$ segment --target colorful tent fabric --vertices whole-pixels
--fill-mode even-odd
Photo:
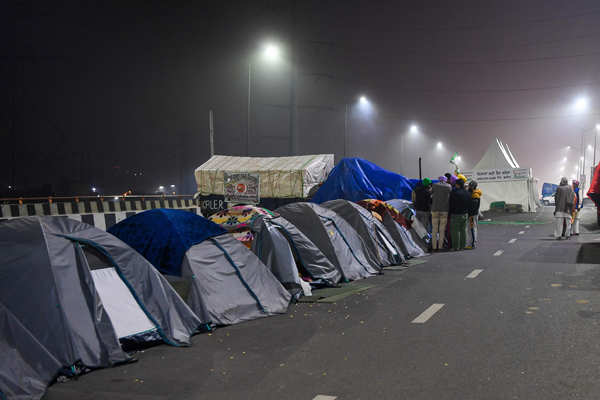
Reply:
[[[369,161],[359,158],[343,158],[335,167],[312,199],[312,202],[319,204],[330,200],[343,199],[356,202],[366,198],[384,200],[399,198],[410,199],[412,190],[409,180],[401,175],[384,169]]]
[[[260,216],[275,216],[276,214],[264,208],[247,205],[240,205],[218,212],[210,216],[208,219],[218,225],[230,232],[245,230],[249,230],[256,219]]]
[[[389,204],[384,201],[379,200],[375,199],[366,199],[356,202],[361,206],[372,212],[375,212],[381,216],[385,214],[389,214],[395,221],[408,229],[410,228],[410,221],[401,213],[395,208]]]
[[[111,227],[108,232],[122,239],[141,254],[161,272],[168,275],[180,276],[182,261],[187,250],[194,245],[200,243],[209,238],[227,233],[221,226],[187,211],[172,209],[154,209],[131,216]]]

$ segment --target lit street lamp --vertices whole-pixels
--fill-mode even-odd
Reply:
[[[348,156],[350,152],[350,122],[349,120],[350,116],[350,112],[351,104],[345,104],[344,117],[344,157]],[[365,113],[371,110],[372,105],[368,98],[365,95],[361,95],[358,99],[358,105]]]
[[[416,124],[412,124],[410,127],[409,132],[413,134],[415,134],[419,132],[419,128]]]

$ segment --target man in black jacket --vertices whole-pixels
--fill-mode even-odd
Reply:
[[[455,190],[451,191],[449,205],[451,238],[452,246],[453,250],[460,250],[465,248],[466,244],[466,228],[469,209],[471,205],[471,195],[464,187],[465,182],[461,179],[458,179],[455,184]]]
[[[467,249],[475,248],[478,241],[478,221],[480,205],[480,202],[482,194],[481,190],[477,188],[478,185],[476,181],[473,180],[469,182],[468,191],[471,196],[471,204],[469,209],[467,227]]]

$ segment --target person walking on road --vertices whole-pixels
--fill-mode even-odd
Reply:
[[[554,213],[555,221],[554,237],[558,240],[561,239],[563,230],[563,224],[566,224],[565,235],[566,240],[570,237],[572,211],[574,206],[575,196],[573,189],[569,186],[567,178],[562,178],[555,194],[555,209]]]
[[[432,202],[431,193],[431,180],[428,178],[424,178],[415,188],[413,192],[413,203],[415,208],[417,221],[418,219],[429,234],[431,231],[431,200]]]
[[[479,216],[480,202],[482,194],[481,190],[477,188],[478,185],[476,181],[472,180],[468,186],[468,190],[471,196],[471,201],[469,211],[469,215],[467,225],[467,249],[474,249],[478,241],[478,220]]]
[[[572,235],[578,236],[580,232],[580,209],[582,205],[580,198],[580,194],[579,181],[573,179],[572,185],[575,196],[575,200],[573,212],[573,216]]]
[[[466,228],[469,210],[471,203],[471,195],[464,187],[465,181],[462,179],[456,179],[455,188],[450,194],[449,205],[450,221],[451,227],[450,227],[452,247],[453,250],[460,250],[465,248],[466,244]]]
[[[439,182],[432,185],[432,203],[431,207],[432,227],[432,250],[436,251],[443,248],[446,234],[446,226],[448,218],[449,206],[449,201],[451,190],[451,185],[447,183],[447,179],[446,176],[439,176]]]

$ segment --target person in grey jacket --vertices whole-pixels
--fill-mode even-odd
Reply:
[[[571,228],[571,218],[575,200],[575,194],[568,182],[567,178],[562,178],[555,194],[555,209],[554,213],[555,221],[554,237],[558,240],[562,238],[563,226],[566,222],[565,237],[567,240],[570,236]]]
[[[432,246],[433,252],[443,248],[444,244],[449,207],[449,199],[451,191],[451,186],[447,182],[447,178],[444,176],[439,176],[439,182],[432,185],[432,202],[431,206],[432,228]]]

